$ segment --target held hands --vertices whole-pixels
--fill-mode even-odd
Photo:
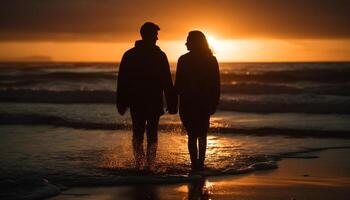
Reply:
[[[171,114],[177,114],[177,109],[178,111],[177,107],[172,107],[174,108],[167,108],[168,113]]]
[[[118,112],[120,115],[124,115],[127,109],[127,107],[123,106],[118,106],[117,108]]]
[[[167,107],[166,111],[167,110],[169,114],[177,114],[178,110],[178,97],[175,91],[175,89],[173,92],[168,95],[167,100]]]
[[[209,109],[209,114],[212,115],[216,112],[217,108],[217,105],[213,106],[212,105]]]
[[[216,108],[213,108],[209,110],[209,114],[212,115],[216,112]]]

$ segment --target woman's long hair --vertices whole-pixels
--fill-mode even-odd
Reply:
[[[190,31],[188,35],[186,44],[188,48],[191,52],[205,53],[211,55],[213,54],[210,48],[207,40],[206,37],[201,31],[196,30],[194,31]]]

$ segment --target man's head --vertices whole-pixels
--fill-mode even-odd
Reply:
[[[141,26],[140,33],[142,37],[143,40],[148,43],[152,44],[156,44],[156,42],[158,39],[158,31],[160,30],[159,26],[154,23],[150,22],[146,22]]]

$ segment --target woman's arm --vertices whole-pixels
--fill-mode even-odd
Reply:
[[[183,57],[181,56],[178,60],[176,72],[175,84],[175,88],[178,95],[183,93],[185,81],[183,80],[185,79],[184,66]]]
[[[213,70],[212,79],[212,95],[213,93],[212,100],[211,104],[212,103],[210,111],[210,114],[214,114],[219,103],[220,99],[221,90],[220,76],[219,65],[217,59],[214,57],[212,69]]]

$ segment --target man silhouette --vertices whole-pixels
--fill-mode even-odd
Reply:
[[[144,165],[145,156],[143,148],[143,141],[145,129],[147,136],[147,144],[146,169],[152,170],[153,169],[156,156],[158,135],[157,130],[160,116],[164,114],[163,101],[163,93],[165,95],[167,110],[170,114],[177,114],[177,96],[172,81],[169,64],[166,56],[156,44],[158,37],[159,26],[151,22],[147,22],[142,25],[140,31],[142,39],[135,42],[135,47],[125,52],[122,58],[119,69],[117,85],[117,108],[119,113],[123,115],[129,106],[132,120],[133,133],[132,142],[136,169],[141,169]]]

